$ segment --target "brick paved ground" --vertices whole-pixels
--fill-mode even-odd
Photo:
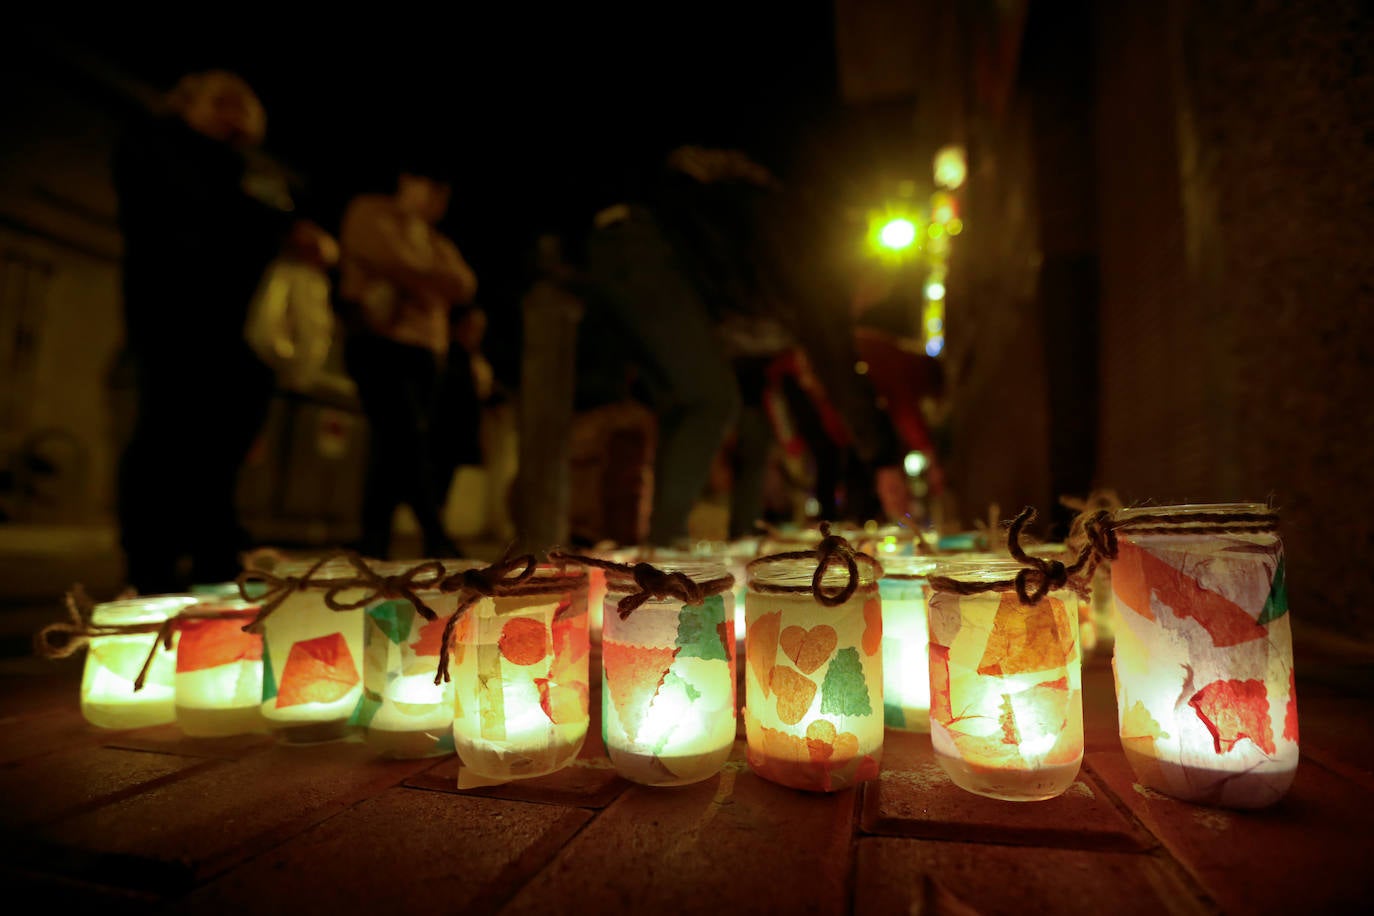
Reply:
[[[1189,806],[1136,787],[1116,743],[1110,668],[1099,658],[1084,673],[1089,753],[1077,783],[1059,799],[1035,804],[1002,803],[965,794],[942,776],[926,737],[889,732],[881,778],[859,790],[827,796],[802,794],[761,780],[744,765],[742,744],[719,777],[674,790],[631,786],[615,776],[599,743],[597,721],[577,764],[545,779],[459,792],[454,759],[381,762],[358,743],[290,749],[261,736],[208,741],[183,738],[173,727],[105,733],[84,726],[76,704],[79,663],[10,659],[0,669],[0,832],[5,847],[0,879],[15,893],[39,893],[55,907],[92,907],[91,912],[346,913],[718,913],[724,911],[794,913],[1303,913],[1366,910],[1374,897],[1374,738],[1367,723],[1374,708],[1374,667],[1335,658],[1299,658],[1303,759],[1292,794],[1274,810],[1245,814]]]

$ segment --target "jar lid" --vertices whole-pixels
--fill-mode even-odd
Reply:
[[[1164,516],[1182,523],[1187,523],[1201,515],[1253,515],[1277,519],[1278,512],[1264,503],[1237,503],[1185,504],[1165,506],[1143,506],[1119,509],[1115,514],[1115,519],[1120,522],[1127,522],[1144,517]]]

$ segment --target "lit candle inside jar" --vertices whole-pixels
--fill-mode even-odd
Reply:
[[[749,565],[744,715],[750,767],[761,776],[780,784],[813,791],[837,791],[877,776],[883,743],[882,603],[875,582],[879,569],[868,556],[859,555],[853,592],[832,607],[820,602],[811,589],[818,560],[761,557]],[[833,596],[842,595],[849,578],[845,565],[828,566],[821,578],[822,589]]]
[[[884,573],[879,585],[882,600],[883,630],[884,718],[887,727],[916,732],[929,732],[930,686],[927,645],[929,640],[925,579],[935,564],[931,559],[886,555],[882,559]]]
[[[674,596],[645,600],[622,618],[618,606],[639,589],[626,572],[610,571],[603,644],[603,734],[610,759],[623,777],[646,785],[685,785],[716,775],[729,757],[736,735],[735,692],[735,646],[730,576],[722,564],[674,563],[660,567],[659,572],[682,574],[700,587],[716,591],[695,604]]]
[[[930,631],[931,733],[937,760],[958,786],[976,794],[1013,801],[1041,800],[1059,795],[1074,782],[1082,760],[1081,659],[1078,645],[1076,596],[1067,589],[1052,590],[1027,606],[1010,583],[1025,566],[1006,557],[939,561],[930,581],[929,618]],[[965,595],[942,587],[942,578],[973,586],[1000,584],[1004,587]]]
[[[290,590],[260,626],[264,641],[262,700],[261,710],[270,730],[284,743],[307,744],[344,739],[358,733],[354,721],[362,706],[363,608],[335,612],[325,603],[325,589],[330,582],[356,581],[357,569],[351,562],[333,559],[316,569],[316,563],[292,562],[274,569],[275,576],[299,578],[309,574],[310,585]],[[344,590],[336,597],[345,602],[359,599],[362,588]]]
[[[227,598],[207,599],[186,610],[177,621],[177,650],[175,688],[176,717],[178,726],[185,734],[198,737],[228,736],[263,731],[267,727],[261,713],[261,696],[263,679],[262,636],[243,629],[254,620],[259,609],[257,603]]]
[[[473,602],[455,625],[449,662],[454,701],[453,731],[455,748],[465,768],[488,780],[512,780],[546,775],[570,763],[580,751],[589,724],[588,681],[587,577],[583,573],[541,567],[532,578],[493,597],[482,597]]]
[[[447,682],[434,683],[446,621],[459,600],[457,594],[445,594],[436,587],[441,576],[477,565],[472,560],[443,563],[382,563],[371,566],[376,575],[393,578],[419,569],[413,583],[415,596],[435,615],[430,621],[405,597],[380,596],[366,606],[364,621],[364,686],[362,702],[356,722],[364,728],[364,742],[387,757],[418,758],[452,753],[453,685]]]
[[[1121,742],[1139,783],[1189,802],[1254,809],[1276,803],[1291,786],[1299,759],[1297,709],[1283,547],[1277,536],[1277,514],[1261,504],[1229,504],[1127,509],[1116,513],[1118,554],[1111,566],[1117,616],[1114,659]]]
[[[190,594],[142,597],[99,604],[92,611],[90,622],[94,628],[147,627],[149,632],[120,633],[92,636],[89,642],[81,690],[82,714],[88,722],[102,728],[125,729],[170,723],[175,720],[175,652],[156,647],[159,639],[156,628],[197,602]],[[147,662],[147,669],[141,689],[135,691],[135,683]]]

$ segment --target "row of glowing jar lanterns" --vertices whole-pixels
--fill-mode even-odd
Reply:
[[[1027,604],[1014,590],[961,592],[930,587],[929,576],[975,584],[1010,581],[1023,566],[1004,555],[977,553],[927,558],[890,539],[871,542],[883,575],[862,564],[856,589],[840,606],[825,606],[796,585],[812,582],[814,559],[751,564],[746,584],[690,604],[678,598],[650,599],[623,617],[616,608],[637,586],[618,571],[540,567],[537,593],[479,598],[457,622],[445,680],[435,676],[444,625],[460,597],[420,593],[438,619],[427,621],[404,599],[378,600],[350,612],[329,610],[317,590],[296,591],[264,621],[261,636],[243,629],[257,611],[251,602],[192,596],[160,596],[98,605],[93,625],[157,623],[179,615],[173,650],[156,650],[141,691],[132,684],[156,637],[144,634],[92,638],[82,688],[82,712],[97,727],[130,728],[176,721],[188,735],[210,736],[269,730],[288,743],[313,743],[357,735],[391,757],[457,753],[464,768],[483,780],[511,780],[553,773],[578,756],[588,727],[590,644],[600,642],[603,740],[616,771],[638,784],[681,785],[709,778],[724,766],[736,738],[737,593],[744,591],[744,720],[749,764],[760,776],[797,789],[832,792],[878,776],[885,727],[929,732],[938,761],[957,786],[1006,801],[1052,799],[1075,782],[1084,752],[1081,666],[1085,636],[1113,649],[1121,744],[1140,784],[1182,800],[1233,807],[1264,807],[1284,796],[1296,770],[1298,733],[1282,547],[1273,529],[1226,531],[1189,521],[1225,511],[1264,515],[1260,506],[1200,506],[1149,510],[1151,519],[1172,518],[1134,534],[1123,526],[1109,579],[1098,570],[1091,599],[1061,587]],[[650,557],[656,565],[704,581],[724,576],[761,549],[757,544]],[[822,587],[838,591],[848,575],[840,564],[824,572]]]

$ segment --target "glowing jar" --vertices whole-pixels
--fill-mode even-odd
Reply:
[[[934,566],[934,560],[885,554],[882,559],[883,575],[879,582],[883,621],[883,648],[884,718],[886,727],[922,733],[929,731],[930,685],[928,662],[928,644],[929,636],[926,601],[926,577]]]
[[[416,596],[435,612],[436,619],[430,622],[405,598],[379,598],[368,605],[364,614],[363,697],[356,723],[364,728],[364,742],[385,756],[400,758],[421,758],[453,752],[453,685],[447,682],[435,683],[444,626],[449,615],[455,610],[458,596],[430,589],[417,591]],[[381,576],[398,575],[415,563],[380,564],[374,569]],[[450,564],[447,573],[475,564]]]
[[[1044,800],[1062,794],[1075,780],[1083,755],[1080,652],[1077,635],[1077,597],[1069,590],[1053,590],[1031,606],[1023,605],[1011,582],[1023,566],[1008,557],[993,559],[939,561],[929,583],[931,710],[930,721],[933,746],[938,762],[958,786],[976,794],[1012,801]],[[975,584],[1005,583],[1003,589],[966,595],[941,589],[940,577]]]
[[[453,688],[453,731],[455,748],[464,767],[487,780],[511,780],[541,776],[556,771],[571,762],[581,749],[589,724],[587,577],[582,572],[540,567],[532,578],[495,596],[478,598],[456,624],[449,665]]]
[[[308,744],[345,739],[357,733],[355,718],[362,710],[363,610],[333,611],[326,605],[324,588],[328,581],[355,580],[358,570],[345,560],[331,560],[310,577],[315,584],[291,592],[261,625],[264,644],[261,712],[274,736],[285,743]],[[315,564],[294,561],[280,565],[274,574],[284,577],[303,577]],[[344,601],[357,600],[362,591],[345,590],[337,597]]]
[[[216,598],[202,601],[184,612],[177,622],[177,649],[175,687],[176,724],[187,735],[197,737],[216,737],[266,731],[261,709],[263,674],[263,640],[259,634],[243,630],[257,616],[258,604],[240,599]]]
[[[824,606],[809,592],[816,560],[773,560],[765,557],[751,564],[746,613],[747,625],[744,716],[750,768],[768,780],[796,788],[815,791],[837,791],[877,776],[883,743],[882,609],[872,565],[859,563],[860,580],[850,599],[838,607]],[[845,568],[831,566],[821,582],[828,591],[839,591],[849,578]],[[773,587],[798,590],[781,594],[770,591]]]
[[[1116,515],[1118,552],[1111,569],[1117,620],[1114,659],[1121,743],[1139,783],[1185,801],[1238,808],[1258,808],[1277,802],[1289,789],[1299,760],[1297,709],[1283,547],[1276,533],[1277,517],[1263,505],[1231,504],[1120,510]]]
[[[727,587],[694,606],[675,598],[647,600],[623,620],[618,613],[619,600],[638,590],[631,579],[611,572],[605,606],[602,651],[603,675],[603,736],[611,762],[625,779],[648,785],[685,785],[716,775],[729,757],[736,735],[733,595]],[[728,579],[724,565],[682,563],[658,567],[666,572],[679,571],[699,584]]]
[[[144,597],[99,604],[94,607],[90,620],[92,627],[126,627],[145,631],[93,636],[89,640],[81,690],[81,707],[84,718],[91,724],[101,728],[128,729],[169,723],[175,720],[175,652],[156,647],[159,627],[197,600],[187,594]],[[134,684],[150,654],[154,653],[142,689],[135,692]]]

